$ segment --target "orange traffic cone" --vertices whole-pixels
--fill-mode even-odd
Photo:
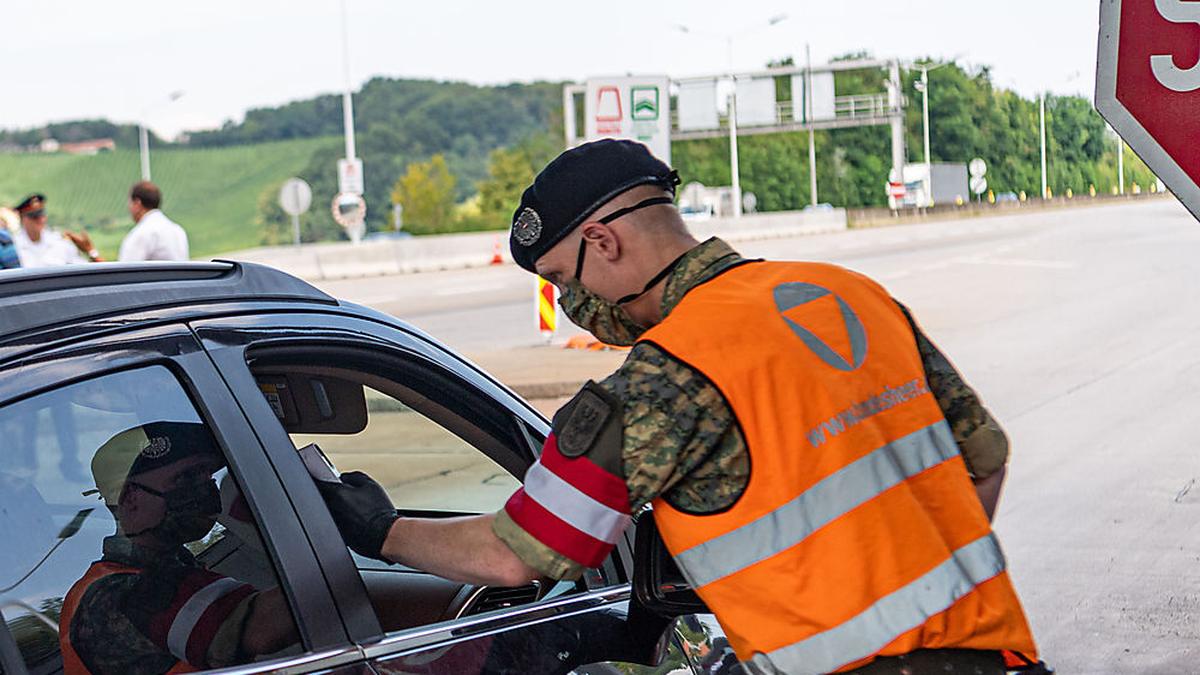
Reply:
[[[501,252],[501,246],[499,238],[496,238],[494,244],[492,257],[490,261],[490,265],[501,265],[504,263]]]

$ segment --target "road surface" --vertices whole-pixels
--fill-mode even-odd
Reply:
[[[1194,389],[1200,377],[1200,226],[1172,201],[1157,200],[1122,206],[1047,212],[744,243],[739,250],[753,257],[831,260],[873,276],[913,310],[919,322],[961,369],[1011,435],[1013,449],[1008,483],[996,525],[1045,658],[1062,673],[1195,673],[1200,632],[1200,440],[1200,397]],[[535,345],[532,278],[513,266],[321,284],[331,293],[397,314],[466,353],[489,353]]]

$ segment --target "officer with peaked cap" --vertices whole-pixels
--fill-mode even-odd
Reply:
[[[20,226],[12,234],[22,268],[37,268],[103,261],[86,232],[58,232],[47,226],[46,195],[34,193],[26,197],[15,209],[20,218]]]

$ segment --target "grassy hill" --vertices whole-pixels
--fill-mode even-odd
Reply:
[[[254,224],[259,194],[289,177],[300,173],[317,151],[340,144],[340,139],[325,137],[216,148],[162,148],[151,153],[153,179],[164,191],[163,211],[188,230],[193,258],[205,258],[221,252],[260,245],[263,235]],[[141,176],[137,149],[123,149],[94,156],[0,154],[0,204],[12,206],[30,192],[46,193],[50,224],[54,227],[76,229],[85,225],[105,257],[114,258],[121,239],[133,225],[125,206],[129,187]],[[331,196],[316,194],[313,209],[321,209]]]

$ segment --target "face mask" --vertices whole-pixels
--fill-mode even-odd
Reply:
[[[151,532],[165,542],[181,545],[204,537],[212,528],[221,509],[220,493],[215,480],[210,480],[200,484],[184,486],[165,492],[160,492],[138,483],[138,488],[164,499],[166,506],[166,514],[157,526],[127,536]]]
[[[565,314],[573,323],[587,331],[604,343],[617,346],[632,346],[646,329],[631,319],[623,308],[602,298],[585,287],[576,279],[569,279],[565,284],[559,303]]]

